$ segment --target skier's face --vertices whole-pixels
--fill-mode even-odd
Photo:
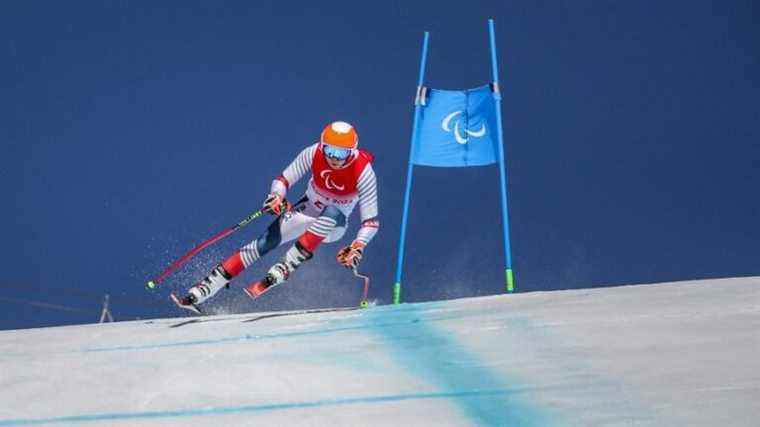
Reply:
[[[331,168],[336,169],[343,167],[351,153],[351,149],[348,148],[336,147],[329,145],[324,145],[323,148],[324,156],[328,164]]]
[[[346,162],[346,160],[339,160],[333,159],[329,157],[326,157],[326,160],[329,166],[333,169],[338,169],[344,166]]]

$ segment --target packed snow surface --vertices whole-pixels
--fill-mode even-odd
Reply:
[[[302,313],[271,313],[166,319],[0,332],[0,425],[121,425],[200,426],[243,425],[386,426],[429,425],[565,426],[758,426],[760,415],[760,277],[508,295],[352,310]]]

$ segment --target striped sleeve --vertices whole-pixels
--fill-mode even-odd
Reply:
[[[360,176],[358,184],[360,214],[362,222],[359,230],[356,239],[366,245],[375,235],[378,231],[379,227],[378,214],[377,189],[376,177],[372,168],[371,164],[368,164]]]
[[[283,172],[282,175],[275,179],[272,183],[270,192],[279,194],[283,196],[287,195],[287,190],[311,170],[314,156],[318,144],[315,143],[303,150]]]
[[[357,187],[359,195],[359,203],[361,218],[362,221],[364,221],[378,216],[377,189],[376,177],[371,164],[367,164],[360,176],[358,182]]]
[[[379,222],[376,217],[375,218],[363,221],[355,239],[357,241],[361,242],[366,246],[374,237],[377,233],[379,229]]]

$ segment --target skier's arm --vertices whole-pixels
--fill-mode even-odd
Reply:
[[[362,223],[355,240],[365,246],[371,241],[379,229],[377,193],[377,186],[376,177],[371,164],[368,164],[360,176],[358,183],[359,201],[360,212]]]
[[[314,156],[318,144],[313,144],[302,151],[290,164],[283,172],[283,173],[272,182],[270,189],[270,193],[285,197],[289,188],[298,181],[311,170]]]
[[[369,243],[378,231],[379,227],[378,215],[377,192],[377,185],[375,175],[370,163],[368,164],[360,176],[358,183],[359,201],[360,213],[362,221],[361,225],[356,237],[350,245],[340,250],[337,255],[337,261],[345,267],[355,269],[361,261],[364,247]]]

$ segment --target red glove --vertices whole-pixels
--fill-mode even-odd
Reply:
[[[262,208],[264,212],[277,216],[281,215],[286,212],[290,210],[291,206],[289,202],[283,196],[276,193],[272,193],[267,196]]]
[[[363,250],[366,245],[364,243],[354,240],[351,245],[343,248],[339,251],[336,258],[338,262],[346,268],[353,269],[357,267],[362,259],[363,254]]]

